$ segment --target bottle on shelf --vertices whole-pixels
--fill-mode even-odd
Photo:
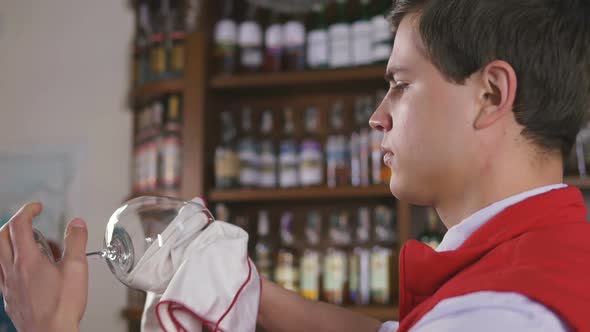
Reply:
[[[436,210],[432,208],[427,208],[427,226],[425,230],[421,234],[419,237],[419,240],[434,249],[436,249],[443,239],[443,235],[440,231],[439,224],[439,219]]]
[[[284,44],[283,27],[281,21],[280,14],[276,11],[272,11],[271,14],[270,23],[265,31],[265,53],[264,70],[267,72],[280,72],[283,68],[283,58],[285,43]]]
[[[304,24],[302,20],[299,16],[292,16],[285,24],[283,30],[284,35],[283,39],[285,42],[285,71],[301,71],[305,69],[306,57],[305,45],[306,41],[305,42],[306,33]]]
[[[260,275],[268,280],[272,280],[273,263],[272,256],[272,249],[270,235],[270,224],[268,212],[263,210],[258,213],[257,234],[257,241],[255,247],[255,252],[256,266]]]
[[[341,305],[344,303],[346,294],[347,271],[347,254],[346,247],[350,242],[350,237],[348,221],[348,216],[345,211],[337,213],[332,213],[330,217],[330,227],[329,236],[331,244],[329,248],[327,248],[324,260],[324,272],[323,295],[325,301],[332,304]]]
[[[326,14],[325,5],[321,3],[315,3],[312,8],[314,19],[312,27],[308,33],[307,38],[307,66],[311,69],[324,69],[329,67],[329,43],[327,26],[326,21]]]
[[[221,144],[215,149],[215,177],[216,187],[222,189],[236,187],[238,183],[240,160],[236,151],[235,146],[236,131],[231,113],[228,111],[221,112],[221,131],[222,137]]]
[[[327,162],[327,183],[329,187],[345,186],[350,184],[351,173],[349,153],[350,149],[348,138],[344,133],[344,106],[342,101],[338,101],[333,104],[330,114],[330,125],[332,133],[333,134],[328,137],[326,146]]]
[[[349,297],[352,303],[356,305],[368,305],[370,302],[370,265],[371,251],[369,247],[370,221],[370,211],[368,207],[363,207],[358,210],[355,245],[351,253],[349,261]]]
[[[351,27],[347,14],[348,8],[348,0],[336,0],[336,19],[329,27],[330,55],[330,59],[329,63],[331,68],[335,68],[348,67],[352,65]]]
[[[133,78],[135,86],[147,83],[150,78],[150,69],[149,50],[151,30],[149,11],[149,7],[147,3],[141,0],[138,4],[138,10],[134,50],[134,71]]]
[[[263,42],[262,29],[257,19],[257,6],[253,4],[248,4],[245,20],[240,24],[238,32],[238,42],[240,49],[240,67],[243,72],[250,73],[258,72],[262,69],[264,57],[263,54],[264,53],[262,45]]]
[[[321,236],[321,230],[322,224],[320,214],[316,211],[310,211],[307,216],[307,221],[305,227],[306,248],[301,257],[300,268],[301,266],[300,289],[301,295],[310,300],[319,300],[320,296],[320,282],[321,260],[321,252],[319,248],[319,244]]]
[[[150,76],[152,80],[160,80],[166,78],[168,59],[167,61],[167,56],[165,40],[165,23],[167,15],[165,1],[162,2],[155,20],[153,29],[153,33],[151,37],[150,56],[150,64],[151,74]]]
[[[231,215],[229,209],[226,204],[220,203],[215,205],[215,214],[214,216],[215,220],[223,221],[229,223],[231,223]]]
[[[238,145],[239,167],[239,183],[241,187],[249,188],[256,187],[259,182],[259,155],[257,142],[254,138],[253,133],[252,110],[248,107],[245,107],[242,111],[242,136]]]
[[[150,110],[151,112],[151,125],[149,129],[149,135],[145,147],[144,146],[145,152],[144,159],[146,166],[145,171],[146,179],[144,191],[154,191],[158,189],[159,175],[159,159],[162,140],[162,135],[163,119],[165,108],[165,99],[162,97],[158,97],[153,100]]]
[[[280,247],[277,256],[275,274],[275,280],[279,286],[292,291],[299,292],[298,253],[295,247],[295,242],[293,218],[293,214],[289,212],[285,212],[281,217],[280,226]]]
[[[360,0],[361,9],[359,18],[352,24],[352,36],[353,62],[356,66],[371,64],[372,62],[372,31],[373,27],[369,13],[369,6],[370,0]]]
[[[182,95],[174,93],[167,96],[166,100],[166,105],[163,128],[164,128],[160,149],[159,185],[161,189],[172,190],[180,190],[182,166],[182,122],[181,118],[182,106]]]
[[[394,216],[391,208],[384,206],[377,206],[375,209],[374,230],[375,240],[377,244],[373,247],[371,254],[371,274],[370,278],[371,300],[372,304],[386,305],[392,303],[391,284],[391,272],[393,253],[393,247],[395,243]]]
[[[279,168],[279,184],[281,188],[287,188],[296,187],[300,185],[299,176],[299,171],[298,167],[299,163],[298,146],[294,136],[295,125],[294,124],[293,110],[287,106],[284,111],[284,122],[283,137],[280,143]]]
[[[169,62],[168,66],[171,78],[181,78],[184,72],[185,56],[185,43],[186,35],[184,21],[184,17],[182,9],[179,6],[170,10],[169,21],[170,30],[169,34],[170,44],[169,53],[167,57]]]
[[[369,126],[369,120],[374,110],[374,105],[371,96],[365,96],[363,104],[363,111],[359,110],[359,112],[356,116],[357,127],[359,131],[360,161],[360,182],[362,186],[367,186],[371,183],[370,176],[370,157],[371,153],[370,136],[371,129]]]
[[[378,0],[379,5],[376,13],[372,19],[372,34],[373,38],[372,45],[372,61],[376,64],[385,64],[388,62],[393,46],[393,34],[389,23],[386,17],[388,10],[391,5],[391,0]]]
[[[214,31],[214,52],[215,66],[218,73],[225,74],[233,74],[236,70],[237,46],[238,30],[237,25],[233,17],[233,12],[234,0],[224,0],[223,5],[223,11],[222,18],[216,23]]]
[[[324,171],[323,164],[323,155],[321,143],[318,138],[319,120],[319,114],[318,109],[312,106],[307,109],[305,115],[305,139],[301,142],[300,157],[300,176],[299,178],[302,186],[317,186],[323,184],[323,175]]]
[[[277,184],[277,158],[275,146],[272,138],[273,124],[273,116],[271,110],[265,110],[262,115],[261,131],[260,152],[259,184],[261,188],[274,188]]]

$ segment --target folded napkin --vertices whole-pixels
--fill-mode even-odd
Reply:
[[[248,234],[239,227],[220,221],[215,221],[207,226],[208,219],[203,213],[180,213],[161,234],[161,241],[150,246],[143,257],[129,274],[128,283],[137,288],[148,290],[142,321],[142,332],[161,331],[178,331],[201,332],[204,325],[211,331],[255,331],[260,295],[260,279],[257,271],[247,254]]]

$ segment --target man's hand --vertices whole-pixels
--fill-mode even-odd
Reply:
[[[70,222],[66,231],[64,252],[62,261],[56,264],[52,263],[42,252],[34,240],[32,225],[33,218],[41,213],[42,207],[40,203],[32,203],[24,206],[15,214],[9,222],[0,229],[0,285],[8,314],[19,331],[30,332],[70,332],[79,330],[79,323],[86,308],[88,287],[88,270],[85,252],[87,240],[86,224],[80,219],[75,219]]]

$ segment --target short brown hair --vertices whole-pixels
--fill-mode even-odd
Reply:
[[[524,127],[522,134],[540,147],[552,151],[560,151],[564,159],[569,155],[590,106],[590,0],[395,0],[390,17],[394,31],[408,13],[420,13],[420,34],[427,53],[431,61],[446,78],[460,85],[470,76],[494,60],[504,60],[512,65],[518,78],[517,94],[513,110],[518,123]]]

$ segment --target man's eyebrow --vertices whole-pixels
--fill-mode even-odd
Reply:
[[[395,77],[394,79],[395,74],[406,72],[408,71],[408,69],[404,67],[400,67],[394,66],[392,67],[388,67],[384,76],[385,81],[390,82],[391,82],[395,81]]]

